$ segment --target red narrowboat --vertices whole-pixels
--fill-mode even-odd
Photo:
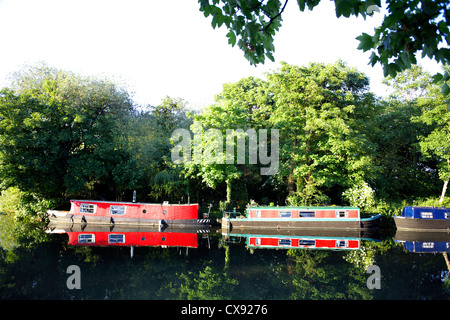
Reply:
[[[163,226],[182,227],[209,223],[209,219],[198,219],[198,204],[169,204],[166,202],[159,204],[127,202],[93,201],[91,200],[71,200],[71,206],[70,211],[63,211],[49,210],[47,213],[51,222],[109,225],[144,225]]]

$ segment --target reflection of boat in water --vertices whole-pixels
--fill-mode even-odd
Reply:
[[[259,235],[255,236],[247,236],[247,246],[254,249],[259,248],[286,249],[299,249],[303,248],[318,249],[360,249],[360,239],[356,238],[352,238],[314,237],[299,236],[301,237],[283,236],[274,237],[263,235]]]
[[[185,228],[163,228],[165,229],[146,227],[116,227],[112,228],[105,226],[87,226],[83,228],[81,225],[71,225],[52,224],[51,222],[47,228],[47,233],[66,233],[69,239],[68,244],[74,246],[124,246],[133,247],[138,246],[169,247],[175,247],[198,248],[198,233],[207,234],[209,229]]]
[[[405,230],[428,231],[439,231],[450,232],[450,208],[430,207],[421,207],[407,206],[403,208],[401,216],[394,216],[396,226],[398,230]]]
[[[317,249],[340,250],[356,250],[360,249],[361,239],[376,240],[373,234],[363,234],[357,231],[339,230],[316,230],[306,229],[284,230],[252,229],[241,233],[238,231],[233,231],[229,233],[222,233],[226,242],[237,242],[241,239],[245,239],[246,247],[250,249]],[[367,236],[371,238],[362,238]]]
[[[450,252],[450,232],[412,231],[397,230],[394,241],[402,243],[406,250],[412,253],[431,253],[435,254],[438,253],[442,254],[444,259],[447,266],[448,271],[450,272],[450,261],[447,253]]]
[[[245,229],[255,228],[260,229],[303,229],[307,228],[316,229],[354,229],[356,230],[377,228],[382,215],[376,215],[362,219],[359,208],[353,207],[341,207],[333,206],[331,207],[252,207],[247,210],[245,217],[233,212],[225,212],[222,221],[222,226],[223,230]]]
[[[420,231],[418,232],[397,230],[394,240],[396,242],[402,243],[405,249],[410,252],[417,253],[443,253],[450,252],[450,233],[436,232],[426,232]]]
[[[161,232],[111,232],[88,232],[84,231],[82,232],[69,232],[69,245],[86,245],[105,246],[109,245],[120,246],[155,246],[166,247],[179,246],[197,248],[197,234],[191,233]]]
[[[159,204],[128,202],[94,201],[88,200],[71,200],[71,206],[70,211],[63,211],[51,210],[47,211],[50,222],[65,223],[106,225],[137,225],[160,226],[169,225],[175,227],[183,227],[187,226],[209,224],[209,219],[198,219],[198,213],[199,209],[197,204],[169,204],[166,202]]]

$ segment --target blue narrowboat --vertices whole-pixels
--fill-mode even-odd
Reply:
[[[403,208],[401,216],[395,216],[394,218],[396,225],[397,229],[402,230],[431,231],[443,231],[450,232],[450,208],[436,207],[427,207],[411,206],[407,206]]]

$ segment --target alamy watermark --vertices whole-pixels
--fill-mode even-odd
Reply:
[[[257,130],[250,128],[245,131],[242,129],[226,129],[225,134],[225,141],[221,130],[213,128],[204,131],[203,126],[201,122],[195,121],[193,125],[193,138],[189,130],[181,128],[174,130],[171,139],[176,143],[171,152],[171,160],[176,164],[192,162],[196,164],[257,164],[259,159],[260,165],[267,165],[269,166],[260,168],[261,175],[273,175],[278,172],[279,164],[279,133],[278,129],[270,129],[270,154],[269,152],[268,129],[261,129]],[[248,151],[246,146],[248,140]]]
[[[76,289],[81,289],[81,271],[79,266],[75,265],[69,265],[66,271],[67,274],[72,274],[67,278],[66,283],[67,288],[71,290]]]
[[[368,278],[366,284],[368,289],[372,290],[373,289],[381,289],[381,276],[380,267],[376,265],[372,265],[367,268],[366,273],[371,273],[371,274]]]
[[[366,12],[369,14],[373,14],[374,12],[378,12],[379,14],[380,10],[380,6],[379,8],[377,5],[369,5],[368,7],[367,5]]]

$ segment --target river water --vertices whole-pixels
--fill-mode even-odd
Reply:
[[[450,298],[449,267],[447,253],[450,249],[450,237],[448,233],[424,234],[398,232],[388,236],[356,233],[344,233],[300,231],[292,232],[274,232],[254,231],[250,234],[242,231],[223,235],[219,227],[199,230],[137,230],[55,229],[46,231],[37,228],[26,232],[17,244],[1,249],[2,257],[0,267],[0,299],[127,300],[131,299],[182,300],[192,299],[205,300],[332,300],[336,299],[355,300],[403,299],[412,300],[446,300]]]

